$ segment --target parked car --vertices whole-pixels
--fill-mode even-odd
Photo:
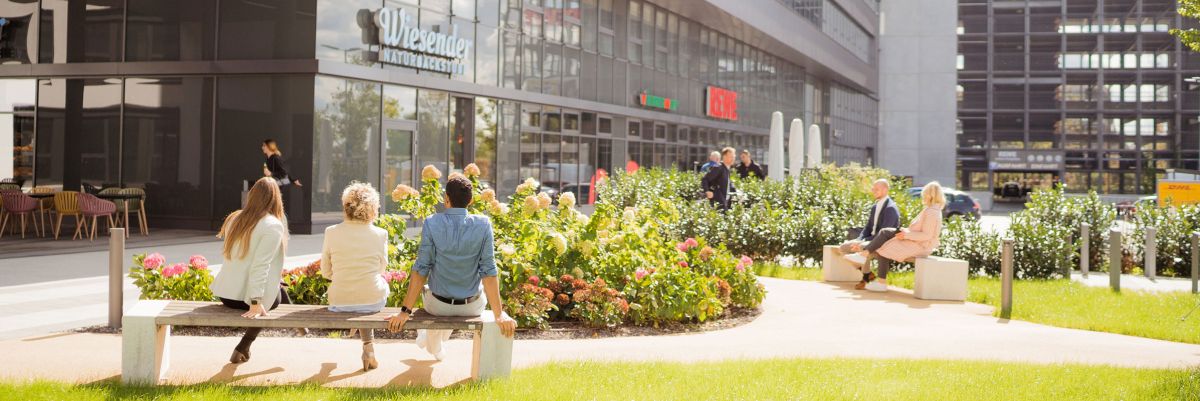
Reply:
[[[1129,200],[1116,203],[1116,208],[1119,215],[1126,218],[1130,218],[1135,215],[1139,206],[1148,205],[1157,205],[1157,196],[1145,196],[1135,200]]]
[[[943,192],[946,199],[946,206],[943,210],[943,218],[947,219],[954,216],[961,216],[968,219],[979,219],[981,216],[980,204],[968,193],[952,189],[943,188]],[[922,187],[913,187],[908,189],[908,195],[918,199],[921,195]]]

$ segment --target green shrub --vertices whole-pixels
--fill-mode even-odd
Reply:
[[[933,253],[938,256],[963,260],[967,261],[973,275],[981,275],[996,276],[1000,275],[1002,237],[997,233],[985,231],[978,220],[966,220],[960,217],[953,217],[946,221],[941,232],[939,248]]]
[[[1174,276],[1189,277],[1191,268],[1191,235],[1200,228],[1200,206],[1190,205],[1160,207],[1148,204],[1139,207],[1133,221],[1134,227],[1133,233],[1125,242],[1129,249],[1131,265],[1144,268],[1145,252],[1145,235],[1148,227],[1155,227],[1157,248],[1156,261],[1156,274],[1163,276]]]
[[[320,259],[304,266],[282,270],[281,275],[283,284],[293,304],[316,305],[324,305],[328,304],[327,292],[331,281],[320,274]]]

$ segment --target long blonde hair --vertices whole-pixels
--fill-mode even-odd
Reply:
[[[927,207],[931,207],[935,206],[940,209],[945,207],[946,201],[943,189],[936,180],[925,185],[922,190],[922,196],[921,196],[923,205]]]
[[[282,156],[282,153],[279,149],[277,144],[275,140],[271,139],[267,139],[262,142],[267,147],[270,152],[277,156]]]
[[[282,247],[286,249],[288,234],[281,193],[275,179],[268,177],[264,177],[255,182],[248,195],[245,207],[230,214],[226,219],[218,235],[224,239],[223,248],[223,255],[226,260],[243,259],[250,249],[251,233],[260,221],[269,214],[275,217],[284,225],[284,234],[282,240]],[[236,257],[234,257],[235,246],[237,251]]]

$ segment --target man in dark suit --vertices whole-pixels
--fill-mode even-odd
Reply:
[[[743,150],[740,155],[740,162],[736,167],[736,171],[741,179],[745,179],[751,175],[760,180],[764,180],[766,176],[764,171],[759,164],[755,163],[752,159],[749,150]]]
[[[728,209],[730,205],[729,198],[731,187],[731,174],[735,151],[732,147],[726,147],[721,152],[721,162],[709,170],[702,179],[701,183],[706,197],[712,205],[723,211]]]
[[[874,279],[874,273],[870,272],[869,265],[863,257],[853,254],[861,251],[865,245],[871,241],[882,230],[888,228],[899,229],[900,219],[898,208],[895,202],[888,196],[890,185],[886,179],[878,179],[872,185],[871,192],[876,202],[868,209],[867,222],[856,238],[851,239],[841,244],[839,249],[851,263],[861,266],[863,273],[863,281],[855,287],[859,289]]]

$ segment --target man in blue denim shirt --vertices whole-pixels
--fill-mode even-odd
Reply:
[[[516,326],[515,322],[503,313],[494,254],[494,237],[490,220],[485,216],[467,214],[466,207],[471,203],[473,194],[471,182],[461,175],[452,174],[446,182],[446,211],[425,219],[417,259],[413,265],[408,292],[399,313],[389,318],[389,330],[399,331],[411,316],[417,294],[421,294],[426,311],[435,316],[478,316],[483,312],[485,304],[490,305],[501,332],[508,337],[512,337]],[[438,360],[443,360],[442,343],[449,338],[452,330],[418,330],[417,345],[431,353]]]

